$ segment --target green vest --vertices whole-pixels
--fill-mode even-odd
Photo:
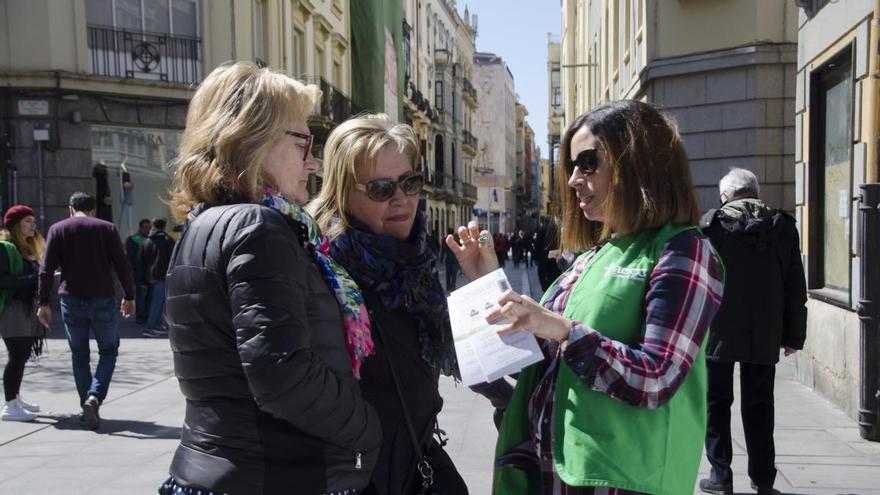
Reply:
[[[680,388],[669,402],[655,410],[635,407],[588,388],[564,361],[560,362],[555,393],[553,455],[558,476],[569,486],[613,487],[652,494],[677,495],[692,493],[700,463],[706,425],[706,374],[704,349],[702,349]],[[661,229],[623,236],[610,240],[596,253],[575,284],[563,315],[593,328],[609,338],[634,347],[640,341],[644,319],[644,301],[648,282],[661,251],[668,240],[680,232],[697,227],[667,225]],[[498,457],[529,438],[528,402],[540,378],[537,364],[522,372],[501,427],[496,452]],[[537,475],[502,465],[495,470],[494,494],[530,494],[539,492]]]
[[[7,258],[8,272],[12,274],[18,274],[23,272],[23,259],[15,245],[7,241],[0,241],[0,245],[5,249]],[[6,289],[4,290],[0,290],[0,313],[2,313],[8,300],[16,290],[12,289]]]

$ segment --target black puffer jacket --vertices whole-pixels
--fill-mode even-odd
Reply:
[[[781,345],[801,350],[806,337],[806,286],[795,219],[783,211],[770,209],[760,199],[744,198],[728,202],[722,208],[708,211],[701,222],[703,230],[722,259],[726,272],[724,296],[721,306],[712,323],[707,346],[707,360],[736,361],[758,364],[775,364],[778,360]]]
[[[364,290],[365,300],[373,326],[373,337],[376,353],[366,359],[361,369],[363,393],[368,402],[376,408],[382,424],[383,438],[379,459],[373,477],[374,492],[381,495],[393,495],[414,493],[415,484],[421,480],[416,471],[418,457],[415,453],[411,435],[404,418],[403,407],[388,364],[390,359],[401,385],[408,412],[424,449],[429,444],[436,417],[442,407],[443,402],[438,389],[439,372],[422,358],[416,319],[406,311],[389,309],[382,303],[379,295]]]
[[[251,204],[209,207],[197,206],[189,216],[186,228],[174,251],[166,286],[166,307],[175,371],[188,404],[180,443],[169,471],[178,484],[232,494],[314,494],[366,487],[377,456],[381,437],[379,418],[366,402],[352,373],[337,302],[300,240],[304,227],[271,209]]]
[[[144,278],[146,282],[156,282],[166,280],[166,273],[170,265],[170,260],[174,245],[174,240],[164,231],[153,228],[147,237],[144,239],[142,257]]]

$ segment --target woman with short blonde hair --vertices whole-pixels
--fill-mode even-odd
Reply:
[[[276,72],[241,62],[218,67],[202,82],[191,103],[175,175],[172,203],[176,216],[187,221],[173,252],[166,280],[166,313],[177,378],[186,400],[186,418],[167,481],[159,489],[160,494],[281,493],[350,494],[367,487],[382,435],[375,410],[364,400],[358,385],[362,360],[372,351],[369,325],[360,292],[345,270],[328,257],[325,241],[315,221],[301,207],[308,199],[307,180],[319,167],[311,152],[313,141],[307,120],[320,91]]]
[[[371,170],[375,168],[377,156],[382,148],[389,144],[398,154],[404,157],[415,167],[419,153],[418,137],[410,126],[396,123],[383,114],[367,114],[357,118],[349,119],[335,128],[324,147],[324,162],[333,166],[325,166],[321,191],[307,207],[330,238],[334,238],[346,231],[350,227],[349,197],[353,189],[357,188],[359,170],[362,177],[365,170]]]
[[[277,139],[286,133],[285,124],[291,116],[309,116],[321,92],[316,86],[308,85],[266,68],[259,68],[252,63],[238,62],[220,66],[209,74],[202,83],[190,103],[187,114],[186,127],[174,165],[174,182],[171,205],[176,218],[182,222],[196,203],[216,204],[225,201],[230,196],[242,198],[259,198],[261,185],[271,180],[260,165]],[[308,147],[313,142],[309,136]]]

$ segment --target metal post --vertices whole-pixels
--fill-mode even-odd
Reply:
[[[861,256],[860,271],[860,289],[858,309],[860,324],[860,388],[858,421],[861,436],[867,440],[880,441],[880,248],[880,209],[880,183],[860,184],[861,189],[859,206],[860,218],[860,252]]]

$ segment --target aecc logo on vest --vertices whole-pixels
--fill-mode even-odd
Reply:
[[[611,276],[616,278],[620,278],[638,281],[645,281],[647,274],[647,268],[636,268],[622,267],[618,265],[611,265],[606,268],[606,272]]]

